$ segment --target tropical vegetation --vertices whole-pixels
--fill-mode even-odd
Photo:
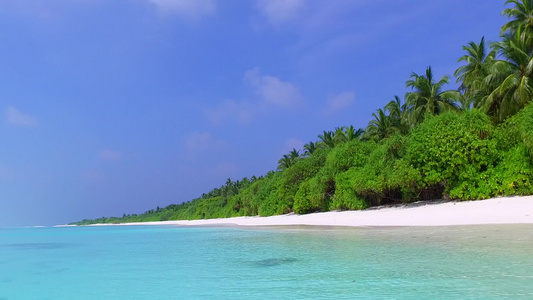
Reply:
[[[502,195],[522,195],[533,194],[533,106],[530,102],[533,97],[533,0],[507,0],[504,5],[513,5],[501,13],[511,19],[501,29],[501,40],[487,44],[483,37],[479,43],[473,41],[462,47],[465,54],[457,60],[462,64],[454,73],[459,89],[447,89],[450,77],[435,78],[431,66],[423,74],[413,73],[406,82],[408,91],[403,99],[397,96],[373,114],[373,118],[365,129],[357,129],[352,126],[344,126],[320,133],[315,141],[309,141],[301,150],[295,149],[281,157],[276,170],[259,177],[244,178],[236,181],[228,179],[225,184],[191,201],[122,217],[85,220],[74,224],[108,223],[186,219],[196,219],[258,215],[265,216],[294,212],[299,214],[331,210],[364,209],[371,206],[437,199],[475,200]]]

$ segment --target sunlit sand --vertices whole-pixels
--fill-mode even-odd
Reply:
[[[453,201],[447,202],[418,202],[409,204],[374,208],[361,211],[335,211],[302,215],[290,214],[267,217],[245,217],[184,221],[169,221],[114,224],[118,225],[168,225],[191,226],[286,226],[299,225],[322,226],[347,226],[351,227],[370,226],[441,226],[495,224],[526,224],[533,223],[533,195],[523,197],[504,197],[485,200],[457,202]],[[100,225],[111,225],[109,224],[96,224]]]

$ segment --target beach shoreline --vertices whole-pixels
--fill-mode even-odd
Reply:
[[[429,226],[479,225],[500,224],[533,224],[533,196],[516,196],[514,197],[502,197],[485,200],[469,201],[428,201],[399,205],[376,207],[359,211],[336,211],[313,213],[304,215],[290,214],[262,217],[257,216],[216,219],[186,220],[109,224],[94,224],[88,226],[131,226],[154,225],[193,226],[213,226],[218,227],[227,226],[250,227],[293,226],[359,227]]]

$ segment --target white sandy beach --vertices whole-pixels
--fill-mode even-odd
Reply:
[[[495,224],[533,224],[533,195],[525,197],[505,197],[475,201],[433,203],[429,202],[419,202],[401,206],[381,207],[360,211],[338,211],[301,215],[291,214],[267,217],[243,217],[186,221],[171,221],[115,224],[117,225],[166,225],[189,226],[291,226],[298,225],[321,226],[346,226],[351,227],[374,226],[441,226]]]

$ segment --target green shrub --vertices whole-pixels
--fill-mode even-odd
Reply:
[[[282,206],[281,211],[286,212],[292,211],[296,195],[299,190],[302,183],[316,175],[325,164],[328,151],[325,149],[316,150],[313,155],[299,159],[295,164],[284,171],[281,177],[281,184],[276,192],[277,203]]]
[[[452,112],[429,118],[413,131],[409,140],[406,156],[407,163],[420,172],[421,179],[418,185],[422,189],[434,189],[434,194],[430,197],[435,198],[441,197],[439,187],[443,187],[444,193],[448,193],[463,182],[484,172],[496,164],[498,157],[496,143],[491,137],[493,130],[492,124],[487,116],[478,110],[474,110],[461,114]]]
[[[370,163],[361,168],[354,168],[337,177],[337,181],[341,184],[344,180],[347,184],[349,179],[350,187],[356,195],[365,198],[370,205],[379,205],[385,188],[385,180],[382,172],[380,172],[379,165]],[[339,193],[343,192],[343,188],[336,190],[335,197],[339,196]]]
[[[294,212],[301,214],[315,212],[326,211],[330,210],[331,197],[334,190],[335,182],[327,176],[322,176],[318,175],[302,183],[295,197],[294,206]]]
[[[344,172],[353,167],[358,167],[362,166],[366,163],[368,159],[368,155],[373,151],[376,146],[375,142],[369,141],[364,142],[359,140],[354,140],[337,146],[331,150],[327,156],[325,166],[333,169],[335,173],[339,173]]]
[[[358,168],[353,168],[340,174],[335,177],[335,183],[336,185],[335,192],[331,206],[332,209],[345,210],[347,209],[352,210],[358,210],[363,209],[368,207],[368,203],[364,198],[357,195],[354,189],[355,185],[354,182],[357,177],[354,173],[358,172]]]
[[[294,204],[293,208],[295,213],[300,214],[304,214],[312,212],[310,196],[310,185],[309,180],[307,180],[300,184],[298,191],[295,196]]]
[[[398,189],[401,194],[401,198],[403,202],[410,202],[419,199],[419,186],[421,182],[422,178],[420,172],[416,169],[404,159],[400,159],[395,161],[393,169],[388,179],[388,183],[391,189]]]
[[[501,188],[498,190],[498,194],[503,195],[529,195],[533,193],[533,188],[532,184],[533,178],[533,167],[529,156],[528,158],[526,149],[527,145],[520,145],[505,153],[502,160],[494,170],[494,174],[490,178],[489,182],[493,185],[500,185]]]
[[[406,188],[410,191],[413,186],[410,181],[412,180],[412,176],[404,178],[402,173],[398,173],[395,167],[395,163],[405,152],[405,138],[398,135],[382,141],[380,145],[375,145],[371,148],[374,150],[367,154],[365,165],[354,166],[347,171],[338,175],[335,179],[337,184],[333,205],[335,208],[348,207],[355,207],[350,209],[359,209],[364,208],[370,205],[378,205],[402,201],[402,188]]]
[[[499,126],[496,132],[496,137],[499,149],[507,151],[518,144],[523,144],[527,153],[533,162],[533,107],[530,103],[518,113]]]
[[[263,216],[268,216],[287,213],[292,209],[292,203],[288,203],[279,193],[282,189],[283,179],[283,172],[272,172],[263,179],[261,184],[258,188],[251,201],[251,206],[254,207],[256,206],[258,215]]]
[[[463,180],[459,185],[450,191],[450,197],[460,199],[484,199],[500,195],[528,195],[533,193],[532,178],[533,180],[533,169],[528,156],[525,150],[525,146],[522,144],[504,153],[500,162],[494,167],[476,176],[472,176]]]
[[[369,158],[369,154],[377,147],[376,143],[372,141],[363,142],[358,140],[354,140],[344,144],[339,145],[331,150],[328,155],[323,168],[300,190],[298,195],[299,207],[298,211],[307,212],[320,211],[324,211],[332,209],[360,209],[367,206],[363,199],[359,197],[350,197],[355,194],[350,186],[349,178],[345,178],[340,175],[352,168],[358,168],[364,166],[367,162]],[[340,186],[337,181],[340,177],[344,180]],[[339,186],[341,190],[338,191]]]

